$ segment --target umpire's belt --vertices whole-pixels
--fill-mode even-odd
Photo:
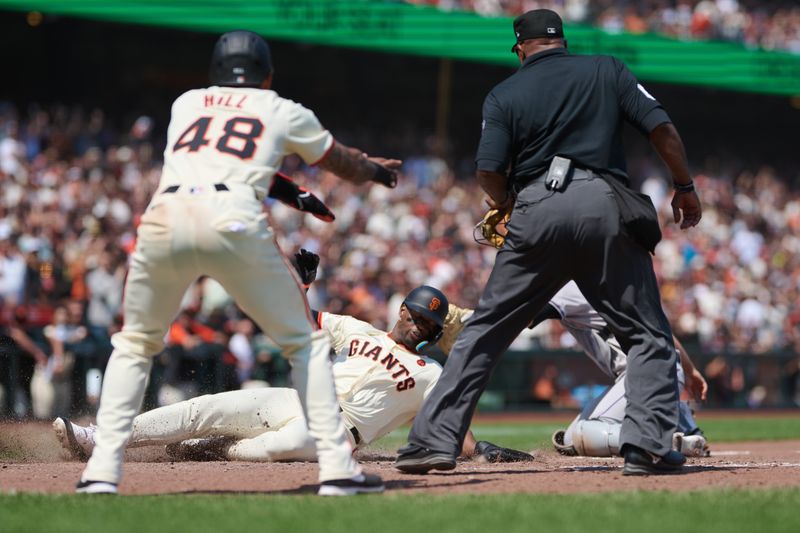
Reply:
[[[172,185],[164,189],[160,194],[168,194],[177,193],[184,186],[178,185]],[[187,191],[191,194],[199,194],[205,192],[205,188],[198,186],[185,186]],[[217,183],[212,185],[214,189],[219,192],[225,191],[229,191],[229,188],[223,183]]]
[[[516,178],[512,186],[515,194],[517,194],[523,189],[540,178],[545,178],[549,171],[545,171],[530,177],[532,176],[521,176]],[[570,171],[570,177],[569,181],[574,181],[589,180],[597,175],[594,171],[582,168],[576,167],[573,165]]]

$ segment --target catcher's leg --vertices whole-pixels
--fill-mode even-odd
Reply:
[[[142,230],[140,229],[140,242],[133,256],[125,288],[123,330],[112,337],[114,349],[105,371],[98,414],[94,450],[82,476],[82,481],[98,481],[115,484],[120,480],[124,449],[131,433],[133,419],[139,411],[152,364],[152,357],[163,349],[163,339],[185,291],[194,276],[190,271],[183,275],[175,273],[169,250],[169,243],[161,240],[142,242]],[[149,257],[140,252],[143,247],[149,252]]]
[[[672,342],[671,329],[661,307],[658,287],[650,258],[647,252],[620,236],[608,240],[604,247],[605,259],[602,267],[593,268],[576,280],[584,296],[606,321],[628,357],[625,377],[626,411],[623,421],[622,442],[662,456],[670,453],[673,434],[676,430],[678,418],[678,389],[676,375],[676,353]]]
[[[212,275],[227,289],[241,307],[284,351],[292,366],[292,380],[307,413],[309,432],[316,441],[321,481],[350,478],[360,475],[361,469],[352,456],[352,448],[340,415],[334,387],[332,369],[329,357],[330,345],[326,332],[314,331],[316,327],[311,318],[304,292],[288,262],[277,248],[269,231],[265,228],[263,234],[254,236],[241,256],[227,256]],[[230,236],[231,241],[244,238],[240,235]]]
[[[587,405],[583,412],[569,427],[564,438],[565,444],[571,444],[578,455],[605,457],[619,454],[619,435],[625,410],[625,383],[624,376],[620,376],[615,384],[607,389],[603,394]]]

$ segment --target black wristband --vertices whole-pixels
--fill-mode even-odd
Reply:
[[[690,183],[684,184],[679,184],[673,181],[673,186],[677,194],[678,193],[686,193],[695,191],[695,189],[693,181],[688,182]]]
[[[397,179],[396,174],[388,169],[382,165],[373,162],[376,168],[373,176],[371,180],[372,181],[379,183],[387,187],[392,188],[396,187]]]

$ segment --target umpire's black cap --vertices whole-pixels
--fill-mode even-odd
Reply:
[[[555,12],[548,9],[535,9],[527,12],[517,17],[514,21],[513,26],[516,38],[516,43],[512,48],[512,52],[516,51],[517,45],[529,39],[540,38],[564,38],[562,18]]]

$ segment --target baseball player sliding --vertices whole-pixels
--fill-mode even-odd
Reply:
[[[444,294],[432,287],[422,286],[411,291],[402,304],[398,320],[388,333],[352,317],[320,312],[313,312],[323,331],[330,335],[336,356],[333,365],[337,395],[350,443],[355,447],[365,446],[413,419],[441,373],[441,365],[418,352],[436,343],[441,336],[448,309],[448,301]],[[265,388],[234,391],[199,397],[143,413],[134,419],[133,430],[128,446],[167,445],[167,452],[176,458],[260,461],[310,461],[316,458],[315,444],[309,433],[296,390],[281,388]],[[78,458],[85,458],[95,445],[96,429],[77,425],[59,417],[54,423],[54,429],[62,445]],[[486,441],[476,442],[470,432],[463,447],[463,456],[481,455],[485,460],[496,462],[532,460],[526,453],[499,447]],[[302,251],[296,257],[302,281],[310,284],[315,274],[319,256]]]
[[[160,184],[137,228],[137,247],[132,255],[125,288],[123,329],[112,338],[114,349],[105,374],[98,415],[94,449],[77,486],[78,493],[116,493],[121,476],[123,453],[131,434],[133,421],[140,407],[153,356],[162,350],[164,335],[187,287],[202,274],[218,280],[239,305],[281,348],[292,365],[292,380],[307,416],[309,435],[314,439],[319,462],[320,495],[383,491],[380,477],[363,473],[352,456],[352,446],[338,408],[328,354],[331,348],[325,332],[318,331],[310,313],[304,293],[288,263],[276,245],[262,202],[285,155],[295,153],[308,163],[316,165],[354,183],[378,182],[393,188],[401,161],[366,157],[361,151],[338,144],[310,110],[271,91],[273,69],[269,46],[258,35],[244,30],[223,34],[214,47],[210,68],[211,87],[187,91],[173,103]]]
[[[601,316],[595,311],[584,297],[575,282],[570,281],[553,297],[532,323],[530,328],[547,319],[559,319],[592,361],[616,383],[587,405],[566,430],[555,431],[552,440],[554,447],[563,455],[604,456],[619,455],[619,437],[626,406],[624,376],[627,358],[614,337],[610,335],[607,325]],[[690,408],[685,401],[680,401],[678,431],[672,440],[675,449],[689,456],[708,456],[708,446],[705,438],[695,422]],[[680,342],[674,338],[675,345],[680,357],[677,365],[679,387],[681,391],[685,389],[698,400],[705,400],[707,389],[705,379],[695,367]],[[472,315],[472,310],[452,306],[446,322],[444,337],[439,346],[444,350],[449,350],[467,319]]]

